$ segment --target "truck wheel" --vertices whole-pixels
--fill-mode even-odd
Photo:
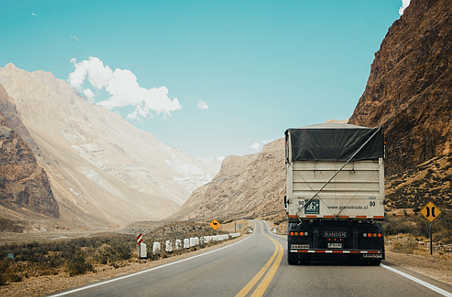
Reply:
[[[295,253],[288,252],[287,255],[287,260],[289,265],[294,265],[298,264],[298,255],[299,254]]]

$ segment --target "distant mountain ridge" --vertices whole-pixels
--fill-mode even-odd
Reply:
[[[284,197],[285,191],[284,139],[282,138],[265,145],[260,153],[241,156],[228,156],[223,162],[219,173],[211,182],[195,190],[181,209],[172,217],[179,220],[196,219],[211,219],[226,220],[232,217],[255,217],[264,214],[274,214],[283,209],[282,197]]]
[[[194,158],[182,151],[168,147],[153,136],[134,127],[120,116],[85,100],[76,93],[65,81],[57,79],[49,72],[37,71],[30,73],[9,64],[0,69],[0,83],[15,102],[25,127],[29,130],[29,137],[19,128],[18,133],[33,147],[39,163],[43,166],[49,177],[53,192],[58,203],[62,220],[69,221],[71,226],[105,227],[117,225],[125,225],[138,220],[157,220],[172,215],[185,202],[192,190],[210,181],[219,170],[219,161],[208,162]]]

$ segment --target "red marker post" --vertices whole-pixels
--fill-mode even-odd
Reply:
[[[143,244],[143,234],[141,233],[140,232],[137,236],[138,255],[138,257],[139,259],[144,258],[148,257],[147,256],[146,248],[146,244]]]

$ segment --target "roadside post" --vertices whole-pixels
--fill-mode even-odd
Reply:
[[[146,245],[147,244],[142,243],[143,241],[143,234],[141,233],[140,232],[137,236],[138,255],[138,259],[147,258]]]
[[[441,214],[441,210],[432,202],[429,202],[420,212],[430,223],[429,233],[430,241],[430,254],[433,255],[432,235],[432,222]]]

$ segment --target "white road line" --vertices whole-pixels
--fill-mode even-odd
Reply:
[[[440,288],[421,280],[406,273],[400,271],[391,267],[387,266],[383,264],[380,264],[380,266],[391,271],[411,280],[417,283],[434,291],[444,296],[451,297],[452,297],[452,293],[446,291]]]
[[[101,282],[90,285],[72,290],[49,296],[51,297],[55,297],[67,295],[84,290],[103,285],[121,280],[136,276],[142,274],[150,272],[162,268],[173,265],[190,260],[210,254],[230,247],[240,243],[252,237],[256,233],[252,232],[254,233],[250,236],[245,238],[235,243],[210,251],[197,255],[188,258],[165,264],[152,268],[134,273],[120,277]]]

